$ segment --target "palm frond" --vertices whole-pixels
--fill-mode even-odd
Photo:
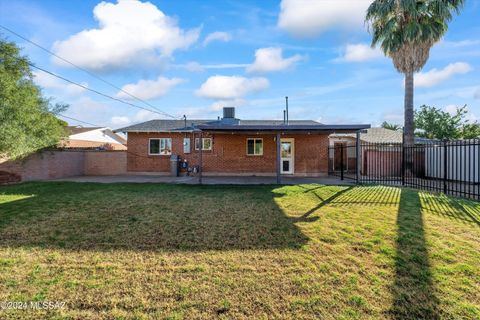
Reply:
[[[401,72],[407,70],[411,72],[420,70],[428,58],[430,47],[441,39],[448,29],[448,22],[452,20],[454,14],[458,14],[464,4],[464,0],[374,0],[366,11],[366,22],[372,35],[372,47],[380,46],[384,53],[393,58],[395,67]]]

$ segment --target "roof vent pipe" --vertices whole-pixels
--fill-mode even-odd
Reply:
[[[289,118],[288,105],[288,96],[285,97],[286,101],[286,123],[288,126],[289,122]]]

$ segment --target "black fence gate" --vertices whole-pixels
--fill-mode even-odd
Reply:
[[[425,143],[406,146],[402,144],[376,143],[360,143],[358,150],[356,144],[339,144],[329,147],[329,174],[345,179],[352,179],[360,183],[372,183],[412,187],[417,189],[441,192],[445,194],[480,200],[480,139],[470,140],[442,141],[429,141]]]

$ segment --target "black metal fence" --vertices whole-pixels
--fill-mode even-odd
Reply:
[[[352,179],[360,183],[375,183],[389,185],[398,185],[439,192],[451,195],[480,200],[480,139],[444,141],[432,141],[412,146],[406,146],[402,144],[376,143],[360,143],[358,150],[356,144],[337,144],[329,149],[329,173],[344,179]]]

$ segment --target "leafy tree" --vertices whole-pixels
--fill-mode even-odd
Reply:
[[[479,139],[480,137],[480,125],[477,123],[467,123],[463,125],[461,129],[461,134],[462,138],[467,139]]]
[[[440,40],[447,31],[448,23],[452,20],[454,12],[458,14],[465,0],[374,0],[367,10],[366,19],[373,31],[372,46],[380,45],[385,55],[391,58],[396,69],[405,76],[404,122],[405,138],[405,143],[410,145],[414,144],[414,116],[413,105],[414,73],[420,71],[428,60],[430,50],[433,45]]]
[[[57,144],[65,135],[65,122],[57,118],[55,114],[66,109],[68,105],[57,104],[53,105],[49,99],[43,97],[40,88],[33,83],[33,75],[30,69],[29,60],[20,54],[20,49],[13,43],[0,38],[0,157],[15,158],[35,151],[39,149]]]
[[[422,137],[432,139],[457,139],[461,138],[468,139],[476,138],[480,137],[480,126],[476,123],[469,123],[469,121],[465,119],[468,112],[467,107],[457,108],[454,115],[437,108],[424,105],[419,110],[415,112],[415,126],[417,130],[416,135]]]
[[[397,124],[389,123],[386,121],[384,121],[381,125],[381,127],[387,129],[396,131],[401,129],[401,126]]]

